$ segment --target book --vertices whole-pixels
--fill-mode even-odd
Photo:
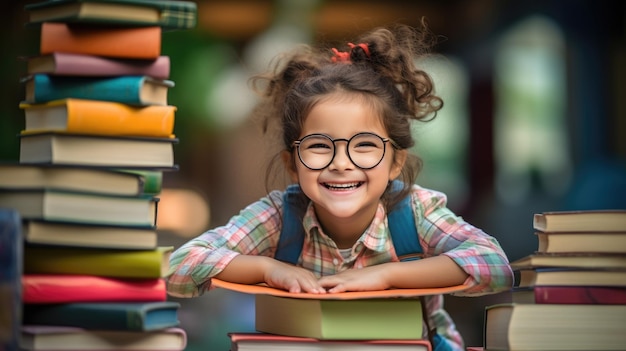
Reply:
[[[180,351],[184,350],[187,344],[187,338],[184,330],[177,327],[147,332],[133,331],[87,330],[83,328],[73,327],[41,326],[25,325],[21,329],[20,347],[25,350],[58,351],[86,350],[105,351],[122,350]]]
[[[24,304],[55,304],[85,302],[134,302],[167,301],[166,286],[164,278],[148,278],[144,279],[126,278],[114,278],[89,275],[42,274],[23,274],[21,282]]]
[[[79,167],[69,167],[49,165],[32,165],[13,163],[0,163],[0,189],[52,189],[125,196],[137,196],[145,193],[145,177],[140,174],[110,170],[111,169]],[[153,186],[147,189],[152,192]]]
[[[546,285],[553,286],[579,286],[583,285],[590,286],[617,286],[626,287],[626,270],[579,269],[557,268],[539,268],[535,269],[528,269],[514,270],[515,280],[515,287],[529,287]]]
[[[177,142],[177,138],[125,137],[47,132],[40,133],[20,133],[20,141],[19,162],[26,164],[49,164],[87,166],[97,166],[109,168],[142,168],[167,170],[175,169],[173,144]]]
[[[539,231],[548,232],[591,232],[614,231],[626,232],[626,210],[619,210],[600,210],[578,211],[558,211],[539,213],[533,215],[533,228]]]
[[[292,350],[297,351],[339,351],[348,350],[371,351],[432,351],[431,343],[427,339],[363,340],[322,340],[310,338],[293,337],[263,333],[244,333],[232,332],[228,334],[231,342],[230,351]]]
[[[626,334],[623,329],[626,324],[626,305],[592,305],[522,304],[505,304],[488,305],[485,310],[484,344],[485,350],[567,350],[571,351],[594,350],[623,350],[626,343]]]
[[[0,207],[7,207],[14,208],[19,211],[23,219],[32,220],[42,220],[75,223],[146,227],[152,227],[156,226],[158,198],[151,196],[142,196],[136,197],[95,194],[44,189],[38,190],[29,189],[23,190],[12,189],[8,190],[0,190]]]
[[[21,103],[20,108],[24,110],[25,120],[25,128],[22,134],[36,132],[62,132],[89,135],[132,136],[147,137],[159,137],[166,138],[171,137],[173,132],[176,107],[164,105],[136,106],[118,102],[68,98],[40,104],[33,104]]]
[[[600,253],[619,253],[626,254],[626,227],[625,230],[620,232],[536,232],[535,234],[538,240],[538,252],[555,253],[595,252]]]
[[[120,58],[141,59],[155,59],[159,57],[161,52],[162,31],[160,26],[121,27],[101,26],[92,26],[77,24],[45,22],[41,24],[39,56],[59,52]]]
[[[88,100],[107,101],[140,106],[155,105],[167,105],[168,90],[175,85],[171,80],[159,80],[146,76],[129,75],[110,77],[85,77],[59,76],[43,74],[34,74],[23,79],[25,87],[25,104],[21,106],[27,111],[39,107],[32,104],[40,104],[52,101],[70,98]]]
[[[163,180],[163,172],[159,170],[141,169],[118,169],[115,171],[134,174],[140,176],[143,180],[143,194],[150,195],[157,195],[161,192],[162,188]]]
[[[169,257],[174,247],[161,246],[154,250],[124,250],[77,248],[66,248],[47,246],[28,246],[24,247],[24,264],[23,268],[25,274],[47,274],[92,275],[117,278],[162,278],[166,276],[169,266]]]
[[[138,250],[147,250],[157,248],[158,234],[155,227],[130,227],[114,225],[98,225],[67,223],[47,221],[32,220],[24,222],[24,239],[26,243],[34,245],[46,245],[76,247],[83,247]]]
[[[113,76],[136,75],[148,76],[156,79],[167,80],[170,75],[170,68],[171,64],[169,56],[160,56],[155,59],[125,59],[105,57],[93,55],[74,54],[62,52],[55,52],[50,54],[33,56],[25,58],[27,67],[26,70],[29,75],[40,73],[44,73],[53,75],[68,76],[102,77]]]
[[[528,288],[518,288],[511,290],[512,302],[517,303],[556,304],[606,304],[610,305],[621,304],[626,304],[626,287],[594,286],[536,286]]]
[[[70,326],[93,330],[118,330],[141,331],[150,331],[179,326],[178,313],[180,303],[171,301],[162,302],[135,302],[119,303],[105,302],[53,304],[25,304],[23,312],[23,324],[32,325]]]
[[[22,230],[20,214],[16,210],[8,208],[0,208],[0,350],[17,350],[19,335],[19,330],[22,323],[21,319],[22,309],[22,290],[20,282],[22,271],[21,261],[23,252],[22,245]]]
[[[609,254],[587,253],[582,252],[578,253],[537,253],[525,256],[510,263],[511,268],[515,270],[552,267],[590,269],[622,269],[626,270],[626,255],[614,254]]]
[[[368,299],[344,300],[314,299],[302,299],[260,294],[255,296],[255,329],[260,332],[289,336],[306,337],[324,340],[407,339],[424,339],[421,300],[416,298]]]
[[[73,22],[90,23],[106,25],[158,25],[166,29],[190,29],[196,26],[196,17],[197,7],[195,2],[187,1],[141,0],[50,0],[27,5],[23,8],[29,13],[29,19],[30,23],[51,22]]]

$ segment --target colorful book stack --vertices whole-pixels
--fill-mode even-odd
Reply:
[[[162,31],[192,28],[196,20],[196,6],[194,2],[147,0],[50,0],[25,6],[30,16],[29,25],[40,31],[40,51],[26,61],[28,76],[24,78],[25,100],[20,105],[25,115],[25,128],[19,135],[20,149],[19,164],[0,164],[0,206],[18,210],[23,226],[22,318],[20,347],[25,350],[184,350],[187,334],[179,328],[178,303],[167,300],[164,280],[172,247],[159,246],[157,240],[157,210],[163,172],[177,169],[173,155],[175,139],[173,132],[176,107],[167,103],[167,92],[174,84],[169,80],[170,58],[161,54]]]
[[[394,289],[379,291],[351,292],[324,295],[305,293],[293,293],[261,285],[249,285],[232,283],[213,278],[212,287],[255,295],[255,333],[230,332],[231,351],[262,350],[395,350],[430,351],[435,349],[424,333],[427,329],[424,322],[421,298],[428,295],[444,294],[464,290],[465,286],[434,289]]]
[[[487,306],[485,313],[484,346],[486,350],[624,350],[626,346],[626,210],[596,210],[592,211],[568,211],[539,213],[534,215],[533,226],[538,242],[537,252],[510,263],[516,274],[516,283],[511,292],[512,302]]]

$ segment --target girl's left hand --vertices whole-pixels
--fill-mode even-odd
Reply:
[[[382,264],[358,269],[350,269],[334,275],[321,277],[318,281],[319,284],[326,289],[328,293],[335,293],[351,291],[363,291],[384,290],[390,288],[390,286],[386,279],[387,275],[385,266],[388,264]]]

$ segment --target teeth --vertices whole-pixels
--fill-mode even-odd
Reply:
[[[328,189],[337,190],[346,190],[355,188],[361,185],[363,183],[359,182],[354,182],[352,183],[333,184],[325,183],[324,184]]]

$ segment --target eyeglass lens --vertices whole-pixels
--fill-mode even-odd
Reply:
[[[300,140],[298,147],[298,155],[305,166],[311,169],[317,170],[325,168],[333,161],[336,151],[335,143],[338,141],[343,141],[347,142],[346,149],[350,160],[358,167],[364,169],[369,169],[378,165],[384,157],[386,140],[375,134],[371,133],[360,133],[353,136],[350,140],[342,139],[331,139],[329,136],[321,134],[314,134],[307,136]]]

